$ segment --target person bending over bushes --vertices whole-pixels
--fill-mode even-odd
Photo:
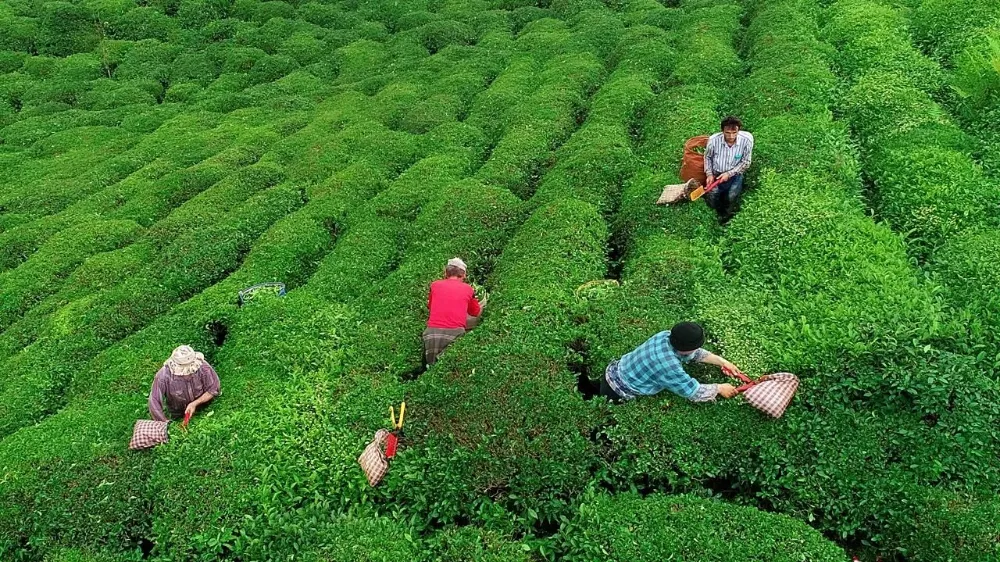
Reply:
[[[705,194],[706,202],[709,206],[716,210],[721,224],[727,223],[738,209],[743,187],[744,174],[751,164],[754,139],[751,133],[742,130],[742,121],[734,116],[727,116],[721,123],[722,132],[710,136],[705,149],[704,162],[707,185],[711,184],[717,179],[721,181],[719,185]]]
[[[734,364],[701,348],[704,342],[704,331],[700,325],[692,322],[683,322],[675,325],[670,330],[657,333],[636,349],[609,364],[600,385],[600,394],[615,403],[645,395],[654,395],[665,389],[694,402],[712,401],[719,395],[729,399],[736,395],[736,388],[730,384],[701,384],[685,372],[682,365],[692,360],[737,370]]]
[[[442,352],[454,341],[476,325],[481,312],[481,306],[474,293],[474,288],[465,282],[467,271],[466,264],[458,257],[448,260],[444,273],[444,278],[431,283],[428,302],[429,316],[426,328],[423,333],[424,357],[425,367],[434,364]]]
[[[151,417],[157,421],[168,421],[163,408],[164,398],[171,416],[180,417],[189,413],[193,415],[199,406],[210,401],[220,393],[220,380],[215,370],[205,359],[202,353],[197,352],[187,345],[177,347],[155,376],[149,397],[148,406]]]

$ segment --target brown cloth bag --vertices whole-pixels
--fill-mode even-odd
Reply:
[[[388,471],[389,463],[384,450],[389,434],[387,430],[381,429],[376,432],[375,437],[367,446],[358,459],[358,461],[366,476],[370,485],[375,486],[380,482]]]
[[[682,181],[695,180],[703,186],[706,184],[707,177],[704,171],[704,150],[707,144],[709,138],[708,134],[689,138],[685,143],[680,172],[680,177]],[[701,152],[696,151],[697,148],[702,148]]]

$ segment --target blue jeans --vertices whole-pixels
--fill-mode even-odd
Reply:
[[[743,174],[732,177],[727,181],[720,184],[711,191],[705,194],[707,204],[717,212],[720,217],[725,217],[731,215],[735,210],[738,204],[740,196],[743,190]]]

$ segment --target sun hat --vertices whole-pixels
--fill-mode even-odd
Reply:
[[[204,355],[187,345],[181,345],[174,349],[170,357],[164,364],[169,369],[172,374],[179,376],[188,376],[198,371],[204,362]]]

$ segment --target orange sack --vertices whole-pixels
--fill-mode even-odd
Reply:
[[[704,153],[709,137],[708,135],[703,135],[690,138],[685,142],[680,174],[680,179],[683,181],[694,179],[704,186],[706,182],[706,175],[704,171]]]

